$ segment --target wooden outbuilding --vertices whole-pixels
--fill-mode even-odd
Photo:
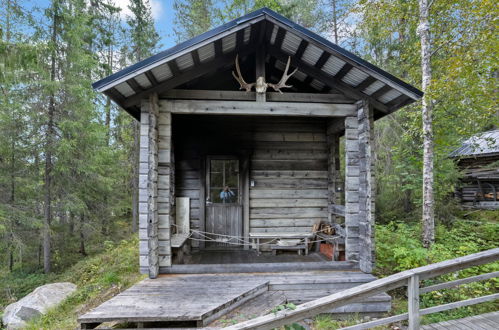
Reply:
[[[109,97],[140,122],[140,160],[139,169],[140,271],[154,278],[163,273],[311,270],[316,269],[357,269],[369,274],[373,268],[375,188],[372,145],[374,121],[420,99],[422,92],[355,55],[268,9],[263,8],[198,36],[142,61],[95,83],[93,87]],[[315,252],[313,244],[320,240],[333,243],[337,252],[344,245],[344,260],[327,261]],[[302,255],[287,253],[280,250],[298,250]],[[320,228],[331,228],[335,230],[327,235]],[[344,169],[340,163],[340,151],[344,156]],[[340,137],[345,139],[344,150],[340,146]]]
[[[456,160],[458,168],[462,171],[462,177],[458,188],[456,194],[462,205],[467,207],[489,209],[499,209],[499,130],[491,130],[489,131],[477,134],[463,141],[462,145],[451,153],[450,157]]]

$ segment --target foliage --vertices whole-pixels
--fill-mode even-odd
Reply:
[[[29,292],[38,286],[48,282],[65,281],[77,284],[77,290],[60,305],[38,319],[32,321],[26,329],[69,329],[77,327],[76,319],[79,314],[94,307],[122,291],[143,278],[138,272],[138,238],[120,241],[116,246],[95,256],[83,259],[62,273],[49,275],[41,274],[37,276],[29,275],[23,278],[18,277],[15,282],[11,276],[3,282],[11,285],[20,281],[17,290],[23,289],[23,293]],[[25,283],[21,287],[21,281]]]
[[[275,307],[270,311],[275,314],[278,313],[276,312],[282,311],[287,309],[292,310],[296,309],[296,305],[292,303],[288,303],[286,304],[282,304]]]
[[[470,254],[497,247],[497,240],[499,236],[499,223],[490,220],[487,212],[482,212],[480,221],[456,220],[449,226],[439,225],[436,229],[436,243],[428,250],[420,246],[420,226],[416,224],[409,224],[401,222],[392,222],[386,225],[377,225],[376,230],[377,276],[386,276],[397,272]],[[498,278],[487,281],[472,283],[456,288],[427,293],[421,296],[421,308],[433,306],[490,294],[496,291],[499,283]],[[485,303],[479,305],[462,308],[456,310],[425,316],[425,322],[430,323],[482,313],[498,309],[494,303]],[[471,268],[456,273],[452,273],[428,280],[423,281],[423,286],[428,286],[434,284],[472,276],[499,270],[499,262]],[[405,311],[407,307],[405,304],[394,304],[394,314]],[[402,291],[396,291],[394,299],[407,300]],[[497,212],[492,216],[497,217]],[[480,217],[477,213],[474,217]]]
[[[434,1],[430,10],[430,21],[432,32],[432,63],[433,77],[430,93],[433,100],[435,157],[435,177],[436,221],[450,223],[455,210],[451,196],[458,182],[460,174],[448,156],[449,152],[458,146],[465,137],[495,127],[499,124],[497,97],[493,97],[497,83],[498,39],[493,35],[497,24],[497,7],[488,0],[471,1],[465,0]],[[398,219],[419,217],[422,199],[422,134],[420,104],[414,104],[376,122],[375,129],[375,151],[377,155],[376,172],[378,179],[377,190],[378,194],[377,211],[379,222],[386,223]],[[416,0],[404,1],[358,0],[352,8],[353,14],[358,17],[355,31],[351,36],[353,40],[349,43],[353,51],[390,72],[416,86],[420,86],[420,42],[416,32],[418,21],[418,4]]]
[[[131,14],[126,21],[121,19],[113,0],[94,2],[78,0],[54,0],[41,7],[27,8],[24,2],[13,0],[2,0],[0,14],[0,222],[0,250],[8,252],[0,254],[1,271],[10,271],[20,275],[30,272],[37,275],[43,255],[42,244],[50,244],[50,261],[53,271],[59,272],[75,262],[77,258],[100,251],[104,240],[118,240],[130,232],[131,201],[134,163],[130,158],[134,145],[132,119],[111,103],[110,99],[96,94],[91,87],[92,82],[129,64],[129,59],[135,61],[150,55],[156,46],[159,36],[155,31],[148,1],[136,0],[130,4]],[[42,240],[43,223],[48,225],[49,241]]]

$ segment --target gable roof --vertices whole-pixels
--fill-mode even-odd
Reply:
[[[224,67],[233,66],[235,54],[249,54],[256,51],[256,47],[265,47],[269,54],[268,61],[278,70],[283,70],[284,64],[288,56],[292,56],[292,66],[297,67],[298,71],[294,77],[318,92],[325,92],[333,88],[354,99],[368,98],[379,112],[378,117],[396,110],[421,98],[423,92],[333,43],[267,8],[262,8],[211,30],[139,62],[96,82],[92,85],[94,89],[107,95],[122,107],[137,118],[141,99],[149,93],[168,90],[205,75],[218,71]]]
[[[499,153],[499,130],[492,130],[485,132],[476,134],[465,140],[459,148],[450,153],[450,157],[455,158],[460,158],[481,157]]]

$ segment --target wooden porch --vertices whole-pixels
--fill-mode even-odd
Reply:
[[[375,280],[375,276],[357,271],[309,270],[310,271],[252,273],[175,274],[161,275],[155,279],[147,279],[140,282],[89,312],[83,315],[78,319],[82,329],[104,328],[119,324],[120,328],[195,327],[219,326],[225,322],[242,321],[267,314],[276,306],[289,302],[299,304],[325,296]],[[335,314],[356,313],[364,315],[380,315],[390,310],[392,300],[388,295],[381,293],[363,301],[327,311]]]

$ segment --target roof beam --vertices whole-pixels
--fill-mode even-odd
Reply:
[[[352,116],[356,114],[357,106],[353,104],[295,103],[297,102],[263,102],[241,101],[218,101],[196,100],[163,100],[163,101],[172,113],[187,114],[201,114],[224,115],[247,115],[251,116],[258,115],[285,116],[322,117],[341,117]]]
[[[218,57],[223,55],[222,39],[217,39],[215,42],[214,40],[215,57]]]
[[[157,80],[151,71],[146,71],[145,74],[148,80],[150,81],[151,85],[155,85],[159,83],[158,82]]]
[[[199,54],[197,48],[195,51],[194,49],[191,53],[193,60],[195,66],[197,66],[201,64]]]
[[[160,98],[171,99],[202,100],[219,100],[250,101],[254,101],[256,92],[234,91],[212,90],[196,90],[172,89],[160,94]],[[266,92],[267,101],[280,102],[315,103],[348,104],[353,104],[357,101],[348,98],[341,94],[302,93],[298,93],[286,92],[282,94],[277,92]]]
[[[275,47],[279,49],[283,48],[282,47],[282,45],[286,32],[286,31],[284,28],[280,27],[279,26],[276,37],[274,44],[274,48]]]
[[[301,59],[309,43],[306,40],[302,39],[302,41],[300,43],[294,56],[295,57],[298,59]]]
[[[135,93],[138,93],[142,91],[143,89],[137,82],[134,77],[130,79],[125,82],[133,89]]]
[[[235,46],[236,52],[243,48],[244,44],[244,29],[241,29],[236,32],[236,42]]]
[[[356,86],[355,87],[357,90],[361,92],[368,87],[377,80],[377,79],[372,76],[369,76]]]
[[[353,87],[347,84],[341,80],[334,77],[328,75],[320,69],[314,67],[301,60],[291,57],[291,62],[293,66],[298,67],[300,71],[312,76],[326,84],[337,89],[342,92],[347,96],[358,100],[363,99],[369,100],[374,107],[380,111],[381,111],[387,114],[389,110],[387,106],[380,102],[363,93],[358,91]],[[287,61],[286,55],[282,54],[282,51],[277,49],[274,47],[269,47],[268,50],[273,56],[282,61]]]
[[[388,85],[385,85],[373,93],[371,95],[372,98],[377,99],[386,93],[390,90],[392,89],[392,87]]]
[[[175,59],[170,61],[167,64],[171,71],[173,75],[173,77],[178,76],[181,72],[181,71],[178,66]]]
[[[325,51],[324,51],[314,66],[319,69],[321,69],[327,61],[331,55],[331,54]]]
[[[162,82],[152,87],[130,97],[122,103],[125,108],[138,104],[144,98],[151,93],[174,88],[194,79],[216,70],[232,62],[236,52],[230,52],[212,60],[213,61],[206,62],[197,67],[193,68],[181,73],[177,76]],[[252,49],[248,48],[238,53],[241,57],[253,51]]]
[[[345,63],[341,69],[339,71],[334,77],[339,80],[341,80],[344,76],[348,74],[348,72],[354,67],[349,63]]]

